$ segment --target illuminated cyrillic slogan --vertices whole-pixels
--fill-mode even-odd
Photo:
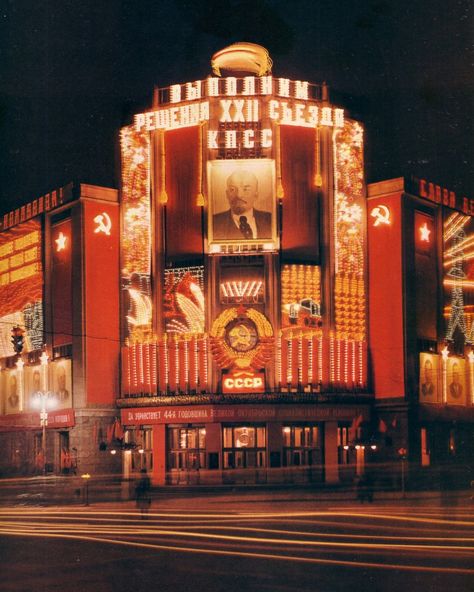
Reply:
[[[210,117],[209,110],[209,101],[202,101],[204,102],[192,103],[175,107],[171,107],[152,111],[135,115],[135,131],[140,131],[169,130],[198,125],[200,123],[204,121],[208,121]]]

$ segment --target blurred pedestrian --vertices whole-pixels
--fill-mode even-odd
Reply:
[[[137,482],[135,489],[136,506],[140,510],[142,519],[146,519],[147,514],[149,510],[151,503],[151,497],[150,493],[151,487],[151,483],[149,478],[147,474],[147,471],[144,467],[141,471],[141,475],[140,478]]]

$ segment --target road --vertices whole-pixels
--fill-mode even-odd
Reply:
[[[0,507],[0,555],[2,559],[1,592],[20,591],[114,592],[169,591],[244,591],[265,590],[278,592],[297,590],[319,592],[341,590],[347,586],[352,591],[372,589],[378,592],[421,589],[425,592],[466,592],[474,589],[474,518],[471,506],[442,505],[432,500],[398,503],[388,501],[365,505],[337,502],[316,505],[305,499],[291,503],[286,500],[268,500],[265,495],[239,498],[228,495],[157,500],[144,520],[131,503],[99,504],[95,507]]]

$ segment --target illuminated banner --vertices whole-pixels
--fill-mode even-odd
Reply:
[[[121,421],[123,425],[147,425],[180,422],[186,423],[193,422],[214,422],[247,420],[252,421],[280,421],[333,420],[350,421],[357,417],[362,417],[364,421],[368,419],[368,407],[329,406],[319,405],[290,406],[284,405],[250,405],[171,406],[122,409],[121,414]]]
[[[320,269],[318,266],[301,265],[284,265],[282,269],[281,276],[282,316],[282,328],[299,329],[320,329],[322,324],[321,311],[321,300]]]
[[[203,334],[205,330],[204,271],[203,265],[193,267],[169,269],[165,269],[165,291],[163,301],[163,313],[165,321],[165,329],[166,333]]]
[[[238,371],[228,374],[223,374],[222,379],[222,392],[225,393],[237,394],[242,393],[253,393],[264,392],[265,388],[265,378],[264,373],[256,373],[245,371]]]
[[[68,190],[71,186],[58,189],[36,199],[20,207],[5,214],[0,221],[0,231],[29,220],[38,215],[56,208],[73,199],[73,192]]]
[[[43,343],[42,294],[43,286],[42,264],[41,259],[42,242],[41,225],[37,218],[0,233],[0,358],[15,354],[10,340],[12,327],[18,325],[26,329],[26,335],[24,351],[40,348]]]
[[[40,412],[34,413],[25,413],[7,416],[0,416],[0,427],[6,429],[16,429],[21,428],[40,429]],[[75,424],[75,413],[73,409],[65,409],[58,411],[52,411],[48,412],[48,420],[47,429],[61,428],[66,427],[73,427]]]
[[[251,156],[248,151],[270,148],[273,142],[272,122],[284,125],[313,128],[322,127],[342,128],[344,124],[344,110],[321,104],[321,95],[320,88],[307,82],[264,76],[258,77],[249,76],[242,78],[229,77],[223,78],[209,78],[205,81],[174,85],[159,92],[160,103],[167,105],[157,109],[135,115],[134,129],[139,133],[160,130],[165,131],[199,125],[204,122],[219,122],[221,128],[209,129],[207,137],[207,147],[211,150],[242,150],[241,156]]]
[[[409,191],[431,202],[454,209],[469,215],[474,215],[474,199],[469,199],[466,197],[460,197],[453,191],[432,182],[414,177],[406,180],[406,185]]]
[[[209,242],[243,242],[261,243],[275,242],[276,238],[275,205],[275,166],[273,160],[264,159],[220,161],[212,161],[208,163],[208,182],[210,203],[209,214]]]

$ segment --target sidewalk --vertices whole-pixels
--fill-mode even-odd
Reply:
[[[192,498],[194,505],[213,507],[220,504],[225,504],[230,507],[243,503],[252,503],[295,504],[299,503],[336,504],[358,503],[356,489],[352,486],[306,485],[266,485],[260,485],[174,486],[155,487],[152,491],[152,498],[160,507],[178,505]],[[0,479],[0,505],[81,505],[85,502],[84,495],[84,481],[79,477],[53,477],[48,476],[23,479]],[[381,503],[447,505],[458,505],[474,509],[471,490],[449,491],[407,491],[403,494],[400,490],[380,491],[374,490],[374,504]],[[89,504],[124,504],[131,503],[133,496],[133,482],[123,482],[119,479],[91,479],[89,483]]]

